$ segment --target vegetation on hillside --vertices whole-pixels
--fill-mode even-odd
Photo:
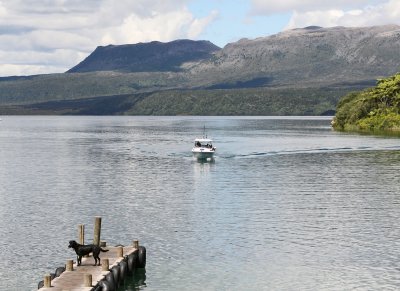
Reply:
[[[281,115],[333,115],[335,107],[339,99],[346,91],[335,89],[318,89],[314,88],[300,89],[282,89],[249,88],[245,89],[197,90],[172,90],[132,94],[125,94],[68,100],[59,100],[30,104],[24,104],[0,106],[0,114],[37,114],[68,115],[254,115]]]
[[[135,115],[333,115],[337,103],[340,97],[349,92],[353,85],[345,84],[336,87],[314,88],[300,88],[294,87],[288,88],[256,87],[259,85],[242,82],[231,88],[227,86],[223,89],[212,88],[208,89],[188,89],[190,83],[182,74],[166,73],[128,73],[106,72],[94,72],[92,73],[76,73],[43,75],[13,78],[0,78],[0,114],[41,114],[120,115],[124,114]],[[240,85],[255,86],[254,88],[241,88]]]
[[[288,115],[333,115],[335,107],[338,101],[340,94],[337,90],[319,89],[278,89],[252,88],[250,89],[198,90],[180,90],[156,92],[137,102],[126,114],[135,115],[254,115],[266,116],[277,115],[281,116]]]
[[[125,94],[134,94],[140,91],[146,91],[163,90],[180,85],[185,82],[179,74],[174,74],[166,72],[138,73],[95,72],[89,73],[72,73],[40,75],[20,77],[14,79],[6,78],[0,78],[0,105],[5,106],[29,104],[39,103],[53,101],[61,101]]]
[[[400,131],[400,73],[385,79],[378,80],[376,87],[367,89],[363,91],[351,93],[341,99],[338,104],[335,118],[332,123],[335,129],[349,131],[355,130],[360,131]]]

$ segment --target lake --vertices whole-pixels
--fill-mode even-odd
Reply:
[[[68,247],[68,240],[77,239],[78,224],[86,224],[86,243],[92,243],[94,216],[102,216],[102,238],[108,245],[129,244],[136,238],[147,248],[147,263],[144,283],[139,287],[133,278],[120,290],[305,290],[400,290],[400,182],[400,142],[398,138],[332,132],[329,117],[106,117],[2,116],[0,123],[0,236],[4,238],[0,248],[2,260],[0,290],[36,290],[38,281],[76,255]],[[218,150],[213,162],[199,162],[193,159],[190,151],[195,137],[202,136],[204,125]]]

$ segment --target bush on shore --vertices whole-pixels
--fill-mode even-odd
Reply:
[[[353,92],[343,97],[339,102],[337,107],[336,114],[332,122],[333,127],[338,130],[353,131],[353,130],[364,131],[400,131],[400,73],[388,78],[378,80],[376,87],[367,89],[360,92]]]

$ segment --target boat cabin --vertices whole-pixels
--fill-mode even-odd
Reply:
[[[202,138],[204,139],[195,139],[195,143],[194,146],[198,148],[213,148],[212,144],[212,140],[210,139],[206,139]]]

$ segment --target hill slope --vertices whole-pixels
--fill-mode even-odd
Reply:
[[[275,35],[251,40],[244,39],[226,46],[221,50],[215,53],[211,59],[186,65],[186,67],[195,80],[205,86],[229,86],[233,87],[241,82],[254,83],[265,86],[288,85],[300,84],[316,86],[335,83],[356,83],[371,80],[375,80],[380,77],[392,75],[400,69],[400,58],[398,52],[400,48],[400,27],[396,25],[355,28],[336,27],[332,28],[311,27],[286,31]]]
[[[68,73],[79,72],[109,71],[132,72],[181,71],[180,67],[184,62],[197,61],[209,58],[212,53],[221,49],[208,41],[177,40],[168,43],[156,42],[122,45],[110,45],[103,47],[98,47],[84,60],[76,66],[70,69]]]

